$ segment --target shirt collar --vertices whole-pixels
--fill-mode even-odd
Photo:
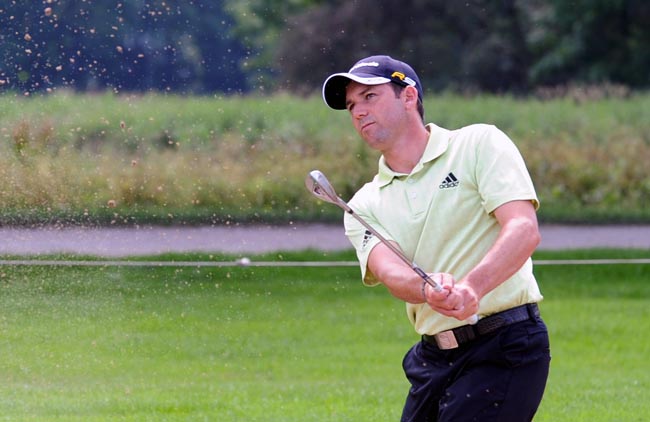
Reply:
[[[430,134],[427,145],[423,154],[419,161],[410,173],[412,174],[416,173],[422,169],[425,163],[432,161],[442,155],[448,149],[450,135],[450,131],[440,127],[430,122],[426,127]],[[381,188],[390,184],[395,177],[405,176],[407,174],[395,172],[386,164],[383,154],[379,159],[377,180]]]

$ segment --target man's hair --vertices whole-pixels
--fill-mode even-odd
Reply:
[[[424,109],[422,99],[418,94],[418,98],[417,109],[419,114],[424,124]],[[402,86],[395,83],[389,83],[392,87],[396,97],[399,98],[400,95],[404,88],[407,88],[404,86]]]

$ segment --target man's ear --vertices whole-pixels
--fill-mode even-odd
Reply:
[[[407,86],[402,90],[407,106],[416,110],[417,110],[418,96],[418,92],[416,88],[412,86]]]

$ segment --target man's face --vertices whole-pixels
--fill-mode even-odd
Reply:
[[[373,148],[382,151],[391,146],[391,142],[399,132],[406,121],[406,110],[401,97],[397,97],[389,83],[378,85],[363,85],[351,80],[346,90],[346,106],[351,116],[354,127],[367,144]]]

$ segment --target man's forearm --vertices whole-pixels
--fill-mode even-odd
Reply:
[[[397,298],[406,302],[415,304],[424,302],[424,298],[422,292],[422,285],[423,281],[413,270],[397,257],[385,246],[380,244],[374,248],[370,256],[368,264],[368,270],[372,272],[378,280],[387,287],[391,294]]]
[[[508,220],[503,226],[496,241],[482,260],[461,281],[468,284],[476,293],[480,299],[508,279],[520,269],[532,254],[539,243],[540,237],[536,222],[523,217]]]

